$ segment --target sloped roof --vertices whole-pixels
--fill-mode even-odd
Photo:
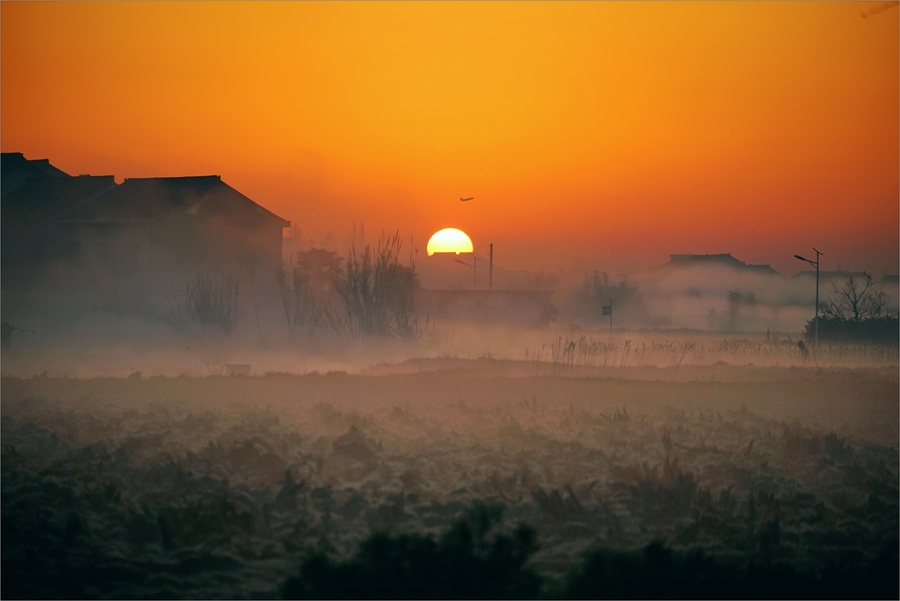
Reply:
[[[48,159],[29,160],[24,157],[23,153],[0,153],[0,195],[4,196],[21,187],[31,178],[67,178],[71,176],[50,164]]]
[[[204,176],[161,178],[129,178],[115,188],[57,217],[62,223],[105,223],[156,222],[176,219],[195,219],[204,220],[220,218],[243,225],[254,226],[268,222],[287,227],[289,223],[256,203],[225,183],[216,175]]]
[[[79,177],[50,177],[28,178],[22,186],[4,196],[0,202],[0,213],[2,213],[2,227],[4,231],[19,230],[29,230],[44,225],[49,222],[58,214],[109,190],[116,186],[113,176],[83,176]]]
[[[766,275],[782,275],[768,264],[747,264],[735,258],[729,253],[722,253],[720,254],[707,254],[703,255],[685,254],[674,254],[670,255],[670,261],[660,268],[664,269],[698,267],[707,267],[715,265],[719,265],[741,270],[751,271]]]
[[[741,267],[747,265],[736,259],[729,253],[716,254],[697,255],[689,254],[674,254],[670,255],[670,261],[667,265],[677,266],[682,265],[713,264],[721,264],[736,267]]]

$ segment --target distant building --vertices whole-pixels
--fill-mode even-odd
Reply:
[[[55,176],[31,176],[23,180],[21,185],[0,197],[0,210],[2,214],[0,221],[0,240],[2,244],[2,276],[4,285],[20,278],[33,280],[43,275],[54,263],[75,259],[76,250],[63,241],[56,216],[66,210],[84,203],[116,187],[113,176],[81,177]],[[2,178],[6,182],[6,175],[3,171]]]
[[[1,153],[0,158],[0,172],[2,172],[2,180],[0,180],[0,196],[4,196],[24,185],[28,179],[55,177],[69,178],[71,176],[50,164],[48,159],[29,160],[24,158],[23,153]]]
[[[775,270],[768,264],[747,264],[735,258],[729,253],[724,253],[720,254],[708,254],[704,255],[684,254],[674,254],[670,255],[670,261],[659,269],[672,269],[701,267],[722,266],[731,268],[736,270],[750,272],[765,275],[774,275],[781,276],[781,274]]]
[[[281,263],[282,229],[291,225],[222,181],[219,176],[127,179],[117,186],[112,176],[70,176],[43,161],[28,161],[19,153],[3,153],[2,238],[2,284],[4,316],[33,311],[52,298],[93,309],[160,317],[184,296],[187,284],[201,274],[239,278],[242,292],[255,303],[277,303]],[[7,186],[7,168],[17,184]]]
[[[259,271],[276,272],[281,268],[282,230],[291,224],[267,210],[222,181],[219,176],[126,179],[122,184],[64,210],[53,216],[61,235],[79,248],[83,260],[92,267],[106,269],[113,272],[160,269],[170,270],[188,263],[232,264]]]
[[[730,331],[763,330],[771,323],[777,328],[780,321],[778,308],[794,296],[790,281],[768,264],[748,264],[727,253],[716,254],[671,254],[669,262],[650,271],[642,281],[642,291],[647,294],[653,311],[668,317],[672,323],[684,327]]]

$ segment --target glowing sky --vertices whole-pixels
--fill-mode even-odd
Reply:
[[[666,262],[670,253],[730,253],[747,262],[769,263],[788,275],[804,267],[791,255],[823,249],[822,268],[852,267],[880,274],[898,272],[898,113],[898,9],[860,16],[880,3],[801,2],[409,3],[92,3],[0,2],[1,150],[46,159],[69,173],[115,174],[116,178],[214,174],[319,240],[330,229],[338,239],[349,236],[352,220],[363,221],[370,238],[383,228],[416,239],[422,257],[428,236],[442,227],[459,227],[471,235],[477,248],[494,242],[499,264],[520,268],[571,267],[577,256],[587,268],[637,270]]]

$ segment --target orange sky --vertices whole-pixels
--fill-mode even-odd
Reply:
[[[805,267],[791,256],[822,248],[824,269],[843,267],[898,273],[899,190],[898,9],[862,18],[876,3],[803,2],[407,3],[90,3],[0,2],[0,117],[2,150],[46,159],[70,173],[115,174],[116,178],[214,174],[318,240],[330,229],[339,240],[349,236],[353,219],[364,222],[370,238],[383,228],[415,237],[422,259],[429,234],[446,226],[468,231],[478,248],[493,242],[498,263],[512,268],[571,268],[576,258],[591,269],[637,270],[666,262],[670,253],[732,253],[743,261],[769,263],[787,275]]]

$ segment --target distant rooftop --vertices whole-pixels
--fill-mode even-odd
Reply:
[[[59,214],[85,203],[115,187],[114,176],[56,177],[40,177],[26,178],[21,186],[4,196],[0,208],[2,215],[2,227],[4,232],[29,230],[49,222]]]
[[[289,223],[256,203],[222,181],[219,175],[153,178],[126,178],[122,184],[60,216],[62,221],[73,223],[104,223],[149,222],[167,218],[210,218],[223,217],[249,225],[265,222],[280,222],[282,227],[288,227]]]
[[[59,178],[67,178],[72,176],[51,165],[48,159],[29,160],[24,157],[23,153],[13,152],[11,153],[0,153],[0,195],[4,196],[23,186],[28,179]]]
[[[704,266],[721,265],[736,269],[770,275],[782,275],[767,264],[747,264],[735,258],[729,253],[723,253],[719,254],[706,254],[702,255],[688,254],[671,254],[669,262],[661,267],[666,268],[682,268]]]

